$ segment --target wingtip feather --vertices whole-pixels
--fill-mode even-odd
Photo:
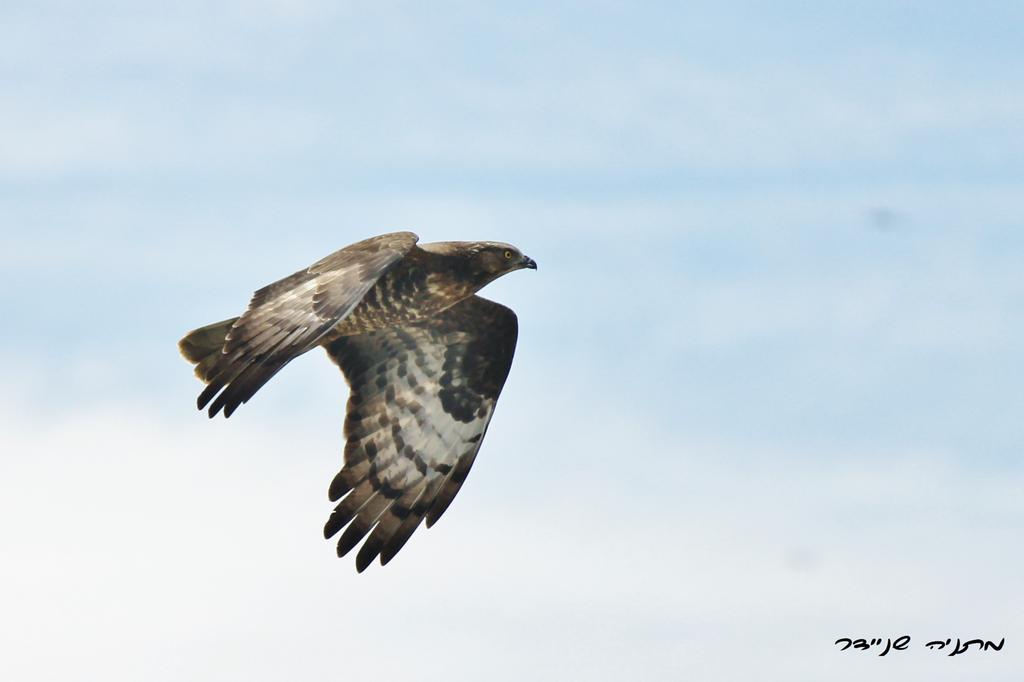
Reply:
[[[361,573],[366,568],[373,563],[374,559],[378,557],[380,549],[379,544],[371,542],[372,538],[364,544],[357,556],[356,561],[357,571]]]
[[[353,488],[346,480],[346,471],[344,468],[336,474],[330,485],[328,493],[329,501],[334,502],[340,499]]]

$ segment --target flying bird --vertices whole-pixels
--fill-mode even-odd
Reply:
[[[345,424],[344,465],[329,486],[329,500],[338,503],[323,529],[328,540],[343,530],[336,546],[339,558],[366,538],[355,560],[360,573],[379,556],[382,566],[391,560],[425,518],[429,528],[443,515],[462,485],[476,457],[512,363],[518,335],[517,317],[511,309],[474,294],[488,283],[509,272],[538,266],[512,245],[496,242],[440,242],[417,245],[418,236],[407,231],[373,237],[338,250],[304,269],[256,291],[243,315],[192,330],[179,343],[179,349],[206,386],[197,399],[198,409],[228,417],[291,360],[319,345],[339,367],[350,388]]]

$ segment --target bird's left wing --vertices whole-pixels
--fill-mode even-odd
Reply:
[[[212,417],[223,408],[226,417],[248,399],[288,362],[318,344],[323,336],[351,311],[381,276],[412,249],[419,237],[410,232],[397,232],[378,236],[355,243],[331,254],[305,269],[255,292],[245,313],[234,321],[216,360],[205,372],[208,385],[198,398],[198,406],[201,410],[212,400],[208,413]]]
[[[330,486],[330,501],[341,500],[323,529],[329,539],[347,525],[338,542],[338,556],[344,555],[370,533],[356,557],[357,570],[362,571],[379,555],[384,565],[398,552],[425,517],[428,528],[443,514],[466,478],[482,442],[497,399],[510,370],[518,333],[516,316],[510,309],[475,295],[422,323],[338,339],[326,349],[342,370],[351,388],[345,424],[345,464]]]

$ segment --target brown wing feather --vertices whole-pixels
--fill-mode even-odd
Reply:
[[[246,312],[233,323],[218,356],[205,370],[206,387],[197,400],[200,410],[209,405],[209,415],[213,418],[221,409],[227,417],[291,360],[318,344],[323,336],[351,311],[380,277],[409,252],[419,238],[410,231],[377,236],[343,248],[305,269],[256,291]]]
[[[391,560],[425,518],[430,526],[442,515],[466,478],[482,442],[497,399],[510,370],[518,332],[516,316],[510,309],[474,295],[425,322],[355,336],[343,337],[327,346],[327,352],[343,371],[351,388],[345,425],[345,466],[333,480],[329,493],[331,501],[341,500],[325,526],[325,537],[330,538],[347,525],[337,545],[341,557],[369,535],[357,556],[357,569],[362,572],[379,554],[382,565]]]

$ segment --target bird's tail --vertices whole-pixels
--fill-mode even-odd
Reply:
[[[198,378],[207,383],[210,379],[210,373],[225,343],[226,337],[237,317],[198,328],[190,332],[179,341],[178,346],[181,353],[187,360],[195,365],[195,373]]]

